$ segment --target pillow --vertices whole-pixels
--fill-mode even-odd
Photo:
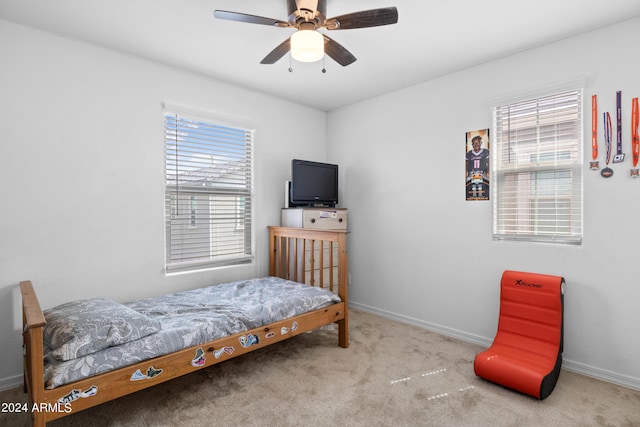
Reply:
[[[64,361],[71,360],[109,347],[115,346],[139,339],[159,331],[161,327],[160,322],[153,320],[142,314],[113,300],[105,299],[89,299],[69,302],[44,311],[44,315],[47,323],[44,329],[44,341],[52,350],[52,354],[56,359]]]

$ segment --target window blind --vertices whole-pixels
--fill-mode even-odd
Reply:
[[[493,178],[493,237],[498,240],[524,240],[561,243],[580,244],[582,239],[582,90],[578,89],[498,106],[494,110],[494,133],[496,140],[492,154]]]
[[[250,262],[252,258],[253,146],[254,130],[220,123],[210,119],[165,109],[164,119],[165,137],[165,160],[166,182],[165,192],[166,256],[166,271],[188,270]]]

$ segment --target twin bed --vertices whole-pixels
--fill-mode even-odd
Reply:
[[[23,318],[24,387],[29,396],[34,426],[45,426],[47,422],[224,361],[325,325],[338,324],[338,345],[348,348],[348,317],[346,232],[297,228],[269,227],[269,276],[218,285],[122,304],[106,299],[72,301],[42,312],[31,281],[21,282]]]

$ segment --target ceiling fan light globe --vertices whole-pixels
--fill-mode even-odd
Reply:
[[[320,60],[324,55],[324,37],[318,32],[314,30],[299,30],[290,37],[292,57],[297,61],[302,62],[315,62]]]

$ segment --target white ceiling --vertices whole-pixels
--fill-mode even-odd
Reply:
[[[640,15],[640,0],[482,0],[452,0],[430,1],[404,0],[327,0],[327,18],[361,10],[392,6],[398,7],[399,19],[398,24],[382,27],[326,32],[332,38],[352,52],[359,60],[345,68],[327,58],[325,64],[327,72],[322,74],[322,62],[307,64],[292,62],[293,72],[289,72],[289,54],[273,65],[261,65],[259,61],[277,45],[290,36],[293,30],[214,19],[213,10],[221,9],[286,20],[287,0],[0,0],[0,18],[110,48],[143,58],[288,99],[326,111],[511,54]],[[594,61],[601,57],[602,52],[594,52]]]

